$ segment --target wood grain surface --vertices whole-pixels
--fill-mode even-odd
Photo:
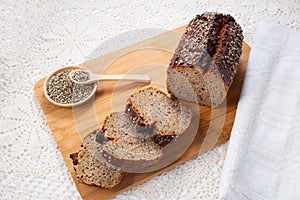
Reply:
[[[187,161],[200,154],[229,139],[235,116],[237,106],[242,86],[248,60],[250,48],[246,43],[243,43],[243,52],[238,72],[230,89],[225,103],[218,108],[212,109],[202,106],[190,105],[195,113],[201,116],[200,121],[197,116],[193,118],[194,126],[189,130],[193,133],[185,144],[187,149],[175,162],[159,170],[146,173],[126,173],[121,184],[110,190],[87,185],[78,182],[69,155],[79,150],[81,143],[83,137],[91,131],[100,127],[105,117],[112,112],[119,111],[124,111],[126,100],[134,90],[143,86],[141,83],[109,81],[99,82],[96,94],[93,98],[83,105],[71,108],[65,108],[56,106],[47,101],[44,95],[43,88],[44,78],[37,82],[34,89],[39,102],[57,143],[79,192],[83,199],[108,199],[174,167]],[[153,84],[161,87],[165,87],[166,75],[166,70],[170,60],[184,30],[184,26],[172,31],[170,31],[131,46],[97,58],[88,62],[81,64],[97,73],[112,74],[134,73],[137,74],[150,74]],[[170,151],[174,155],[174,148]]]

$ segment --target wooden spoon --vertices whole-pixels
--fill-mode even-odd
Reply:
[[[89,84],[104,80],[109,81],[113,81],[117,80],[124,81],[133,81],[150,83],[151,81],[151,79],[149,75],[129,74],[109,74],[111,75],[103,74],[97,74],[87,69],[74,69],[76,70],[72,70],[69,75],[71,80],[78,84]]]

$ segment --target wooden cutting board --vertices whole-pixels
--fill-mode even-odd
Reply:
[[[235,116],[237,106],[242,86],[248,60],[250,48],[246,43],[243,43],[243,52],[239,69],[227,97],[227,102],[219,108],[213,110],[202,106],[196,106],[196,111],[199,107],[201,117],[194,141],[184,154],[172,164],[162,169],[152,172],[135,174],[131,173],[126,174],[121,184],[109,190],[83,184],[77,181],[69,154],[73,153],[79,150],[81,143],[81,138],[89,132],[96,128],[100,127],[105,117],[113,111],[124,111],[126,100],[133,91],[142,86],[140,83],[124,82],[99,82],[95,97],[83,105],[75,108],[66,108],[58,107],[48,102],[44,96],[43,89],[44,78],[37,82],[34,89],[38,100],[63,156],[68,168],[83,199],[108,199],[174,167],[187,161],[198,155],[229,139]],[[176,30],[164,33],[131,46],[97,58],[88,62],[81,64],[97,73],[117,74],[122,73],[146,73],[151,75],[154,84],[158,85],[165,86],[166,76],[166,69],[185,27],[181,27]]]

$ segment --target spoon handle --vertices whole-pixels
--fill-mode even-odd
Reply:
[[[114,80],[131,81],[148,82],[151,80],[149,75],[145,75],[131,74],[124,74],[116,75],[113,74],[109,75],[99,75],[99,80]]]
[[[76,83],[81,84],[89,84],[97,82],[100,80],[113,81],[117,80],[124,81],[131,81],[144,82],[148,83],[151,82],[151,78],[149,75],[145,74],[146,75],[134,74],[97,74],[93,72],[86,69],[82,70],[83,69],[77,69],[79,70],[75,70],[71,71],[69,75],[70,79]],[[84,81],[79,81],[75,79],[74,78],[78,72],[84,72],[89,74],[89,79]]]
[[[92,74],[89,80],[83,83],[83,84],[87,84],[96,82],[100,80],[113,81],[119,80],[122,81],[130,81],[145,82],[149,82],[151,81],[151,77],[148,75],[130,74],[115,74],[105,75],[107,74],[102,75],[96,74]]]

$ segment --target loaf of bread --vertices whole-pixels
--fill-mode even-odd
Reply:
[[[180,103],[175,99],[169,97],[159,89],[151,87],[147,87],[139,90],[131,95],[127,102],[126,111],[125,111],[133,122],[137,125],[137,127],[145,133],[152,134],[155,142],[161,146],[164,146],[172,140],[176,138],[185,132],[190,125],[192,118],[192,112],[189,107]]]
[[[242,51],[243,34],[240,25],[236,23],[235,19],[231,16],[217,13],[205,13],[195,17],[188,25],[185,32],[182,37],[171,61],[167,71],[167,87],[169,92],[176,98],[191,102],[197,103],[214,108],[220,105],[224,100],[236,74],[239,65],[239,61]]]
[[[80,182],[91,185],[94,185],[108,189],[113,187],[120,183],[122,179],[124,174],[121,170],[106,162],[102,157],[102,146],[95,141],[95,135],[97,132],[96,130],[85,137],[83,143],[84,147],[77,152],[69,155],[72,160],[73,160],[73,164],[77,179]]]
[[[135,126],[125,113],[121,112],[113,113],[105,119],[102,129],[102,131],[97,133],[96,137],[96,141],[103,146],[103,156],[107,161],[115,166],[120,167],[123,171],[130,172],[142,171],[143,168],[146,168],[154,164],[160,160],[162,156],[162,150],[160,146],[155,144],[152,138],[138,131]]]

